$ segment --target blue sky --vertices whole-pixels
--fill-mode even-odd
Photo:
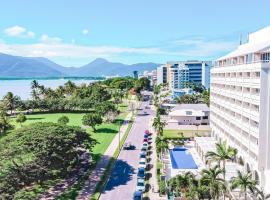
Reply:
[[[245,40],[247,33],[270,25],[269,0],[165,0],[48,0],[44,1],[30,0],[10,0],[1,2],[0,13],[0,52],[24,56],[39,56],[46,57],[66,66],[79,66],[87,63],[98,57],[102,57],[112,61],[127,63],[148,62],[164,63],[170,60],[181,60],[194,59],[211,60],[225,54],[235,48],[239,43],[239,39],[241,32]]]

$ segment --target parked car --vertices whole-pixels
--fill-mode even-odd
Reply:
[[[145,130],[144,132],[145,134],[149,134],[150,133],[149,130]]]
[[[138,168],[137,178],[140,179],[138,178],[143,178],[144,180],[145,176],[145,168],[144,168],[140,167],[142,168]]]
[[[140,154],[140,158],[146,158],[146,151],[142,151]]]
[[[133,200],[142,200],[143,193],[140,191],[135,191],[133,195]]]
[[[148,144],[149,140],[148,138],[144,138],[143,141],[143,142],[147,142]]]
[[[146,152],[148,149],[148,147],[143,145],[141,149],[142,151]]]
[[[143,142],[143,147],[144,145],[147,149],[148,146],[148,142]]]
[[[144,134],[144,138],[148,138],[149,137],[148,134]]]
[[[139,191],[144,192],[145,190],[145,183],[144,179],[140,178],[138,179],[137,180],[136,191]]]
[[[146,162],[146,158],[141,158],[139,162],[139,168],[142,168],[140,167],[145,168],[146,168],[147,164]]]
[[[126,142],[125,144],[124,142],[123,149],[127,150],[131,150],[135,149],[135,146],[130,143],[132,142]]]

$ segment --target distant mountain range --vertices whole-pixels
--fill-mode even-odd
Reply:
[[[135,70],[140,73],[144,71],[150,71],[156,68],[160,64],[152,63],[140,63],[136,64],[128,65],[122,63],[118,63],[110,62],[102,58],[98,58],[92,62],[88,64],[81,67],[65,67],[58,64],[46,58],[40,57],[28,57],[14,56],[0,53],[0,78],[49,78],[66,77],[70,76],[75,77],[89,77],[112,76],[118,75],[121,76],[125,76],[132,75]]]

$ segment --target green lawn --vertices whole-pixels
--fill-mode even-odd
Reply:
[[[93,153],[96,154],[100,155],[104,153],[111,142],[118,131],[119,127],[119,122],[122,122],[128,114],[127,110],[127,106],[126,104],[122,104],[118,107],[121,112],[121,113],[117,118],[116,122],[112,123],[104,123],[98,126],[97,125],[97,129],[96,133],[93,132],[91,128],[87,128],[87,132],[91,134],[93,138],[97,140],[98,144],[93,148]],[[27,125],[36,122],[57,122],[58,118],[64,115],[68,117],[69,121],[68,125],[77,126],[82,126],[82,118],[85,113],[53,113],[49,114],[38,114],[26,115],[27,119],[27,120],[23,125]],[[17,128],[21,128],[21,125],[16,122],[15,123],[15,119],[12,119],[11,123]]]
[[[193,131],[195,130],[164,130],[163,135],[166,138],[179,138],[181,137],[181,133],[183,133],[184,137],[188,137],[187,138],[196,136],[196,135],[200,136],[204,136],[209,131],[201,130],[196,131],[198,130]],[[198,133],[198,134],[195,133],[199,132]]]

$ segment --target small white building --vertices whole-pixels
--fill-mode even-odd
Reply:
[[[209,118],[210,111],[209,107],[205,104],[181,104],[173,108],[169,114],[169,121],[168,119],[167,123],[175,123],[179,125],[209,125]]]

